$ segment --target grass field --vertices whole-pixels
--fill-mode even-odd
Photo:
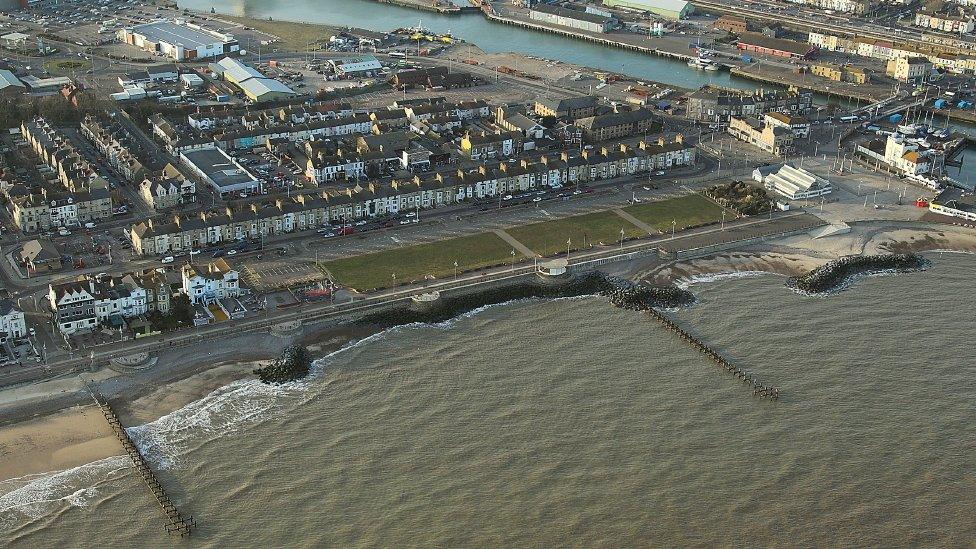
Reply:
[[[392,286],[394,272],[397,284],[421,281],[431,275],[440,279],[448,279],[454,276],[454,262],[457,261],[459,272],[512,262],[512,247],[492,232],[469,236],[340,259],[324,263],[323,267],[329,271],[338,283],[360,291],[364,291]],[[524,260],[524,256],[516,252],[516,261]]]
[[[698,194],[692,194],[686,196],[660,201],[638,204],[624,208],[626,212],[643,222],[663,232],[669,232],[672,227],[672,221],[675,221],[677,230],[720,220],[722,215],[722,208],[706,198]]]
[[[297,51],[306,51],[306,47],[313,47],[327,42],[329,38],[336,30],[332,27],[323,25],[261,19],[224,15],[220,15],[219,18],[251,27],[259,31],[274,35],[281,39],[281,45],[289,49]]]
[[[506,229],[509,234],[537,253],[546,256],[567,250],[567,239],[571,240],[570,248],[576,250],[602,243],[612,244],[620,241],[620,233],[623,228],[625,239],[644,235],[645,233],[628,221],[611,211],[607,211],[581,215]]]
[[[44,62],[44,66],[48,72],[60,75],[67,75],[73,73],[81,73],[93,67],[89,60],[78,60],[53,60]]]

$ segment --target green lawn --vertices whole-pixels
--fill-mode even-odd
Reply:
[[[628,221],[611,211],[604,211],[537,223],[506,229],[507,233],[537,253],[545,256],[563,252],[567,249],[567,239],[571,240],[570,248],[575,250],[600,244],[612,244],[620,241],[620,232],[623,228],[625,238],[642,236],[646,234]]]
[[[75,60],[53,60],[44,62],[44,67],[51,73],[62,75],[67,75],[73,73],[82,73],[93,67],[90,61],[81,59]]]
[[[698,194],[692,194],[686,196],[660,201],[638,204],[624,208],[626,212],[643,222],[665,233],[670,231],[672,227],[672,221],[675,221],[677,230],[720,220],[722,216],[722,208],[706,198]]]
[[[421,281],[430,275],[443,280],[454,276],[454,262],[457,261],[459,272],[510,263],[512,247],[492,232],[473,235],[335,260],[323,263],[323,267],[329,271],[338,283],[360,291],[365,291],[393,286],[395,272],[397,284]],[[524,261],[524,256],[516,251],[516,261]]]

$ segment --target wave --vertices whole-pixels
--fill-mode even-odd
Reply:
[[[215,390],[205,396],[151,422],[126,429],[135,444],[154,467],[161,469],[179,468],[188,452],[216,438],[233,434],[272,415],[281,405],[283,396],[296,396],[307,392],[312,382],[321,380],[329,365],[342,354],[404,331],[421,328],[449,329],[461,320],[470,318],[494,308],[522,302],[549,300],[545,298],[524,298],[482,306],[447,320],[435,323],[417,323],[394,326],[346,344],[313,362],[311,374],[302,380],[279,385],[262,383],[256,379],[238,380]],[[66,506],[85,507],[99,495],[98,488],[120,476],[132,467],[128,456],[114,456],[70,469],[0,481],[0,530],[14,529]],[[593,296],[556,297],[555,300],[582,300]]]
[[[897,269],[883,269],[858,273],[849,276],[828,290],[817,292],[813,292],[802,290],[791,285],[786,286],[795,293],[803,296],[815,298],[826,298],[844,291],[864,278],[884,277],[907,274],[915,271],[908,271]]]
[[[753,278],[761,276],[775,274],[765,271],[753,270],[747,271],[729,271],[723,272],[698,274],[682,278],[675,281],[675,285],[686,290],[694,284],[715,282],[727,280]]]
[[[131,464],[127,456],[113,456],[90,463],[62,471],[28,475],[0,482],[0,529],[9,530],[48,515],[53,510],[67,506],[72,507],[85,507],[99,495],[99,490],[104,484],[122,476]]]

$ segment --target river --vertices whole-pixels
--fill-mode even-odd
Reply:
[[[386,31],[420,23],[439,33],[449,32],[476,45],[487,52],[518,52],[624,74],[691,89],[710,83],[744,89],[754,89],[759,86],[754,82],[730,77],[726,70],[715,73],[693,70],[681,61],[599,46],[591,43],[491,22],[476,13],[450,16],[384,4],[368,0],[225,0],[221,2],[210,0],[179,0],[179,6],[209,12],[212,6],[217,12],[239,16],[308,22],[340,26],[350,26],[379,31]]]
[[[442,324],[400,327],[320,360],[312,378],[286,388],[271,388],[252,381],[240,381],[153,423],[132,430],[182,507],[198,519],[200,527],[186,547],[286,547],[811,546],[968,546],[976,537],[976,481],[976,354],[973,347],[972,255],[930,254],[935,264],[928,272],[864,278],[839,294],[813,299],[789,291],[780,276],[722,277],[690,286],[700,302],[671,316],[742,366],[783,391],[779,402],[758,399],[644,314],[617,309],[598,298],[516,302],[492,307]],[[0,483],[0,542],[13,547],[155,547],[175,543],[163,533],[159,510],[136,474],[118,457],[59,475]]]

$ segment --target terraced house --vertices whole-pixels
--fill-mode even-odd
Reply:
[[[379,218],[405,211],[434,208],[466,201],[490,199],[540,188],[556,188],[688,165],[695,163],[695,149],[678,136],[673,142],[641,142],[636,148],[621,144],[586,150],[576,156],[569,153],[543,156],[536,162],[492,162],[475,169],[449,171],[407,179],[359,184],[348,188],[298,196],[292,199],[280,198],[267,203],[204,212],[188,217],[174,216],[137,223],[129,228],[134,251],[142,255],[177,254],[247,238],[255,239],[268,236],[318,228],[327,224]]]

